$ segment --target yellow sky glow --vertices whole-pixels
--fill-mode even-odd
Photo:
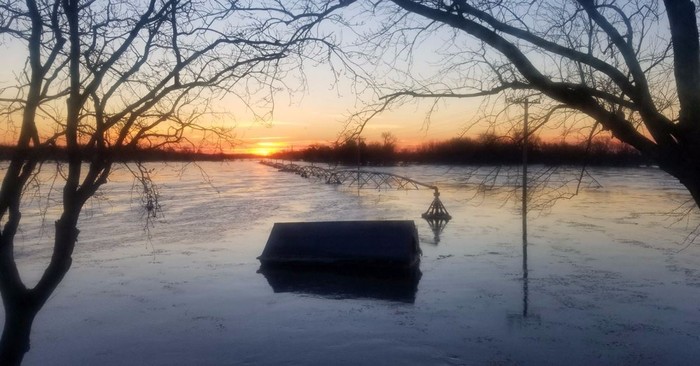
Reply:
[[[225,127],[233,127],[238,143],[233,149],[227,149],[226,153],[251,153],[259,155],[267,155],[283,150],[301,150],[313,144],[334,144],[345,129],[349,117],[367,105],[360,101],[351,81],[337,78],[326,66],[321,65],[306,73],[306,85],[299,91],[276,94],[274,98],[274,112],[267,122],[252,122],[255,118],[249,112],[249,107],[233,96],[222,97],[215,109],[233,115],[229,120],[221,121]],[[490,127],[485,123],[474,123],[483,112],[479,107],[481,99],[466,99],[442,101],[435,105],[431,99],[409,100],[405,105],[385,111],[375,116],[365,127],[362,136],[368,142],[381,141],[383,132],[390,132],[396,137],[398,148],[412,148],[431,141],[440,141],[461,136],[476,137]],[[0,60],[4,68],[0,69],[0,85],[15,85],[14,75],[23,67],[23,57],[15,55],[13,59]],[[13,129],[7,124],[2,134],[2,143],[10,144],[14,142],[18,118]],[[51,135],[56,127],[49,121],[47,126],[39,126],[43,135]],[[262,106],[256,115],[267,115],[270,110]],[[511,117],[520,120],[521,110],[514,110]],[[191,141],[196,145],[200,136],[190,135]],[[365,96],[364,100],[377,101],[376,96]],[[15,54],[25,54],[26,50],[19,48]],[[427,119],[428,111],[432,111],[431,119]]]

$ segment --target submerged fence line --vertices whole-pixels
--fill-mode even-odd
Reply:
[[[429,188],[439,193],[438,186],[423,183],[407,177],[391,173],[362,170],[343,169],[339,170],[333,169],[328,169],[311,165],[302,165],[291,163],[286,163],[274,162],[263,160],[261,164],[276,168],[281,171],[292,172],[306,178],[313,177],[324,180],[328,184],[345,184],[351,186],[358,186],[362,188],[368,187],[376,189],[384,187],[395,189],[420,189],[420,187]]]
[[[440,194],[437,186],[428,184],[406,177],[391,173],[362,170],[340,169],[342,170],[328,169],[311,165],[302,165],[291,163],[284,163],[265,160],[260,160],[261,164],[272,167],[284,172],[291,172],[306,178],[314,177],[322,180],[327,184],[343,184],[363,188],[367,187],[378,189],[383,187],[402,190],[420,189],[422,187],[434,190],[434,199],[426,212],[421,215],[427,220],[450,220],[451,217],[439,198]]]

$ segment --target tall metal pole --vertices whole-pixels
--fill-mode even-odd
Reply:
[[[524,101],[523,141],[522,162],[522,235],[523,257],[523,316],[527,318],[528,312],[528,270],[527,247],[527,205],[528,183],[528,163],[527,159],[529,131],[528,130],[528,123],[529,101],[526,97]]]
[[[526,246],[527,240],[527,205],[528,183],[528,153],[528,140],[529,136],[528,125],[528,121],[529,99],[524,99],[524,110],[523,133],[522,162],[522,228],[523,246]]]
[[[360,190],[361,186],[360,179],[360,174],[361,154],[361,141],[362,141],[360,136],[358,133],[357,140],[357,190],[358,197],[360,194]]]
[[[523,317],[528,317],[528,279],[527,226],[527,213],[528,191],[528,159],[529,133],[529,108],[530,104],[536,104],[540,100],[530,100],[529,97],[508,100],[509,103],[520,104],[524,104],[523,130],[522,151],[522,207],[521,211],[522,223],[522,247],[523,255],[522,259],[523,281]]]

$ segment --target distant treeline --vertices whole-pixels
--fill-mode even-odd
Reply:
[[[186,149],[177,150],[173,149],[116,148],[112,148],[102,152],[102,156],[108,157],[114,161],[119,162],[124,162],[137,161],[141,162],[154,161],[217,161],[248,158],[255,157],[251,154],[238,154],[208,153]],[[67,151],[64,147],[52,146],[46,146],[25,151],[25,153],[34,155],[38,160],[49,160],[66,161],[68,157]],[[0,160],[10,160],[17,151],[16,146],[0,145]],[[84,148],[80,151],[84,161],[89,161],[98,155],[94,149]]]
[[[354,165],[393,165],[402,163],[485,165],[502,164],[520,164],[523,158],[522,142],[515,139],[486,135],[475,139],[463,137],[443,141],[426,143],[413,149],[396,149],[395,139],[387,139],[383,142],[373,142],[367,143],[363,141],[349,140],[341,144],[332,145],[314,145],[302,150],[294,151],[286,151],[275,154],[274,158]],[[590,142],[574,143],[532,141],[528,145],[528,162],[532,164],[561,165],[634,166],[644,165],[648,163],[636,150],[626,145],[607,138],[597,138]]]

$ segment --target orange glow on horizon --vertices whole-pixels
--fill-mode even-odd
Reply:
[[[252,154],[265,157],[271,155],[274,151],[270,150],[272,149],[264,148],[256,148],[251,151]]]
[[[313,146],[333,146],[334,142],[326,140],[312,141],[314,140],[295,140],[286,135],[284,140],[257,142],[237,148],[237,152],[251,154],[263,157],[270,156],[285,151],[289,151],[304,150]],[[422,139],[418,138],[412,139],[399,139],[395,147],[397,152],[403,150],[414,150],[422,146],[434,143],[440,143],[448,141],[452,139],[467,138],[475,140],[479,139],[478,135],[462,136],[453,136],[444,138]],[[581,138],[567,137],[569,138],[554,134],[543,134],[537,137],[540,143],[564,143],[575,144],[585,142]],[[373,139],[369,138],[364,142],[369,143],[381,143],[380,139]],[[611,144],[622,144],[616,139],[612,139]],[[600,137],[603,139],[610,139],[609,135],[608,137]],[[266,136],[260,139],[268,139]],[[268,138],[272,140],[277,138]]]
[[[282,142],[256,142],[253,146],[241,148],[240,152],[251,154],[263,157],[266,157],[281,151],[286,148],[286,144]]]

